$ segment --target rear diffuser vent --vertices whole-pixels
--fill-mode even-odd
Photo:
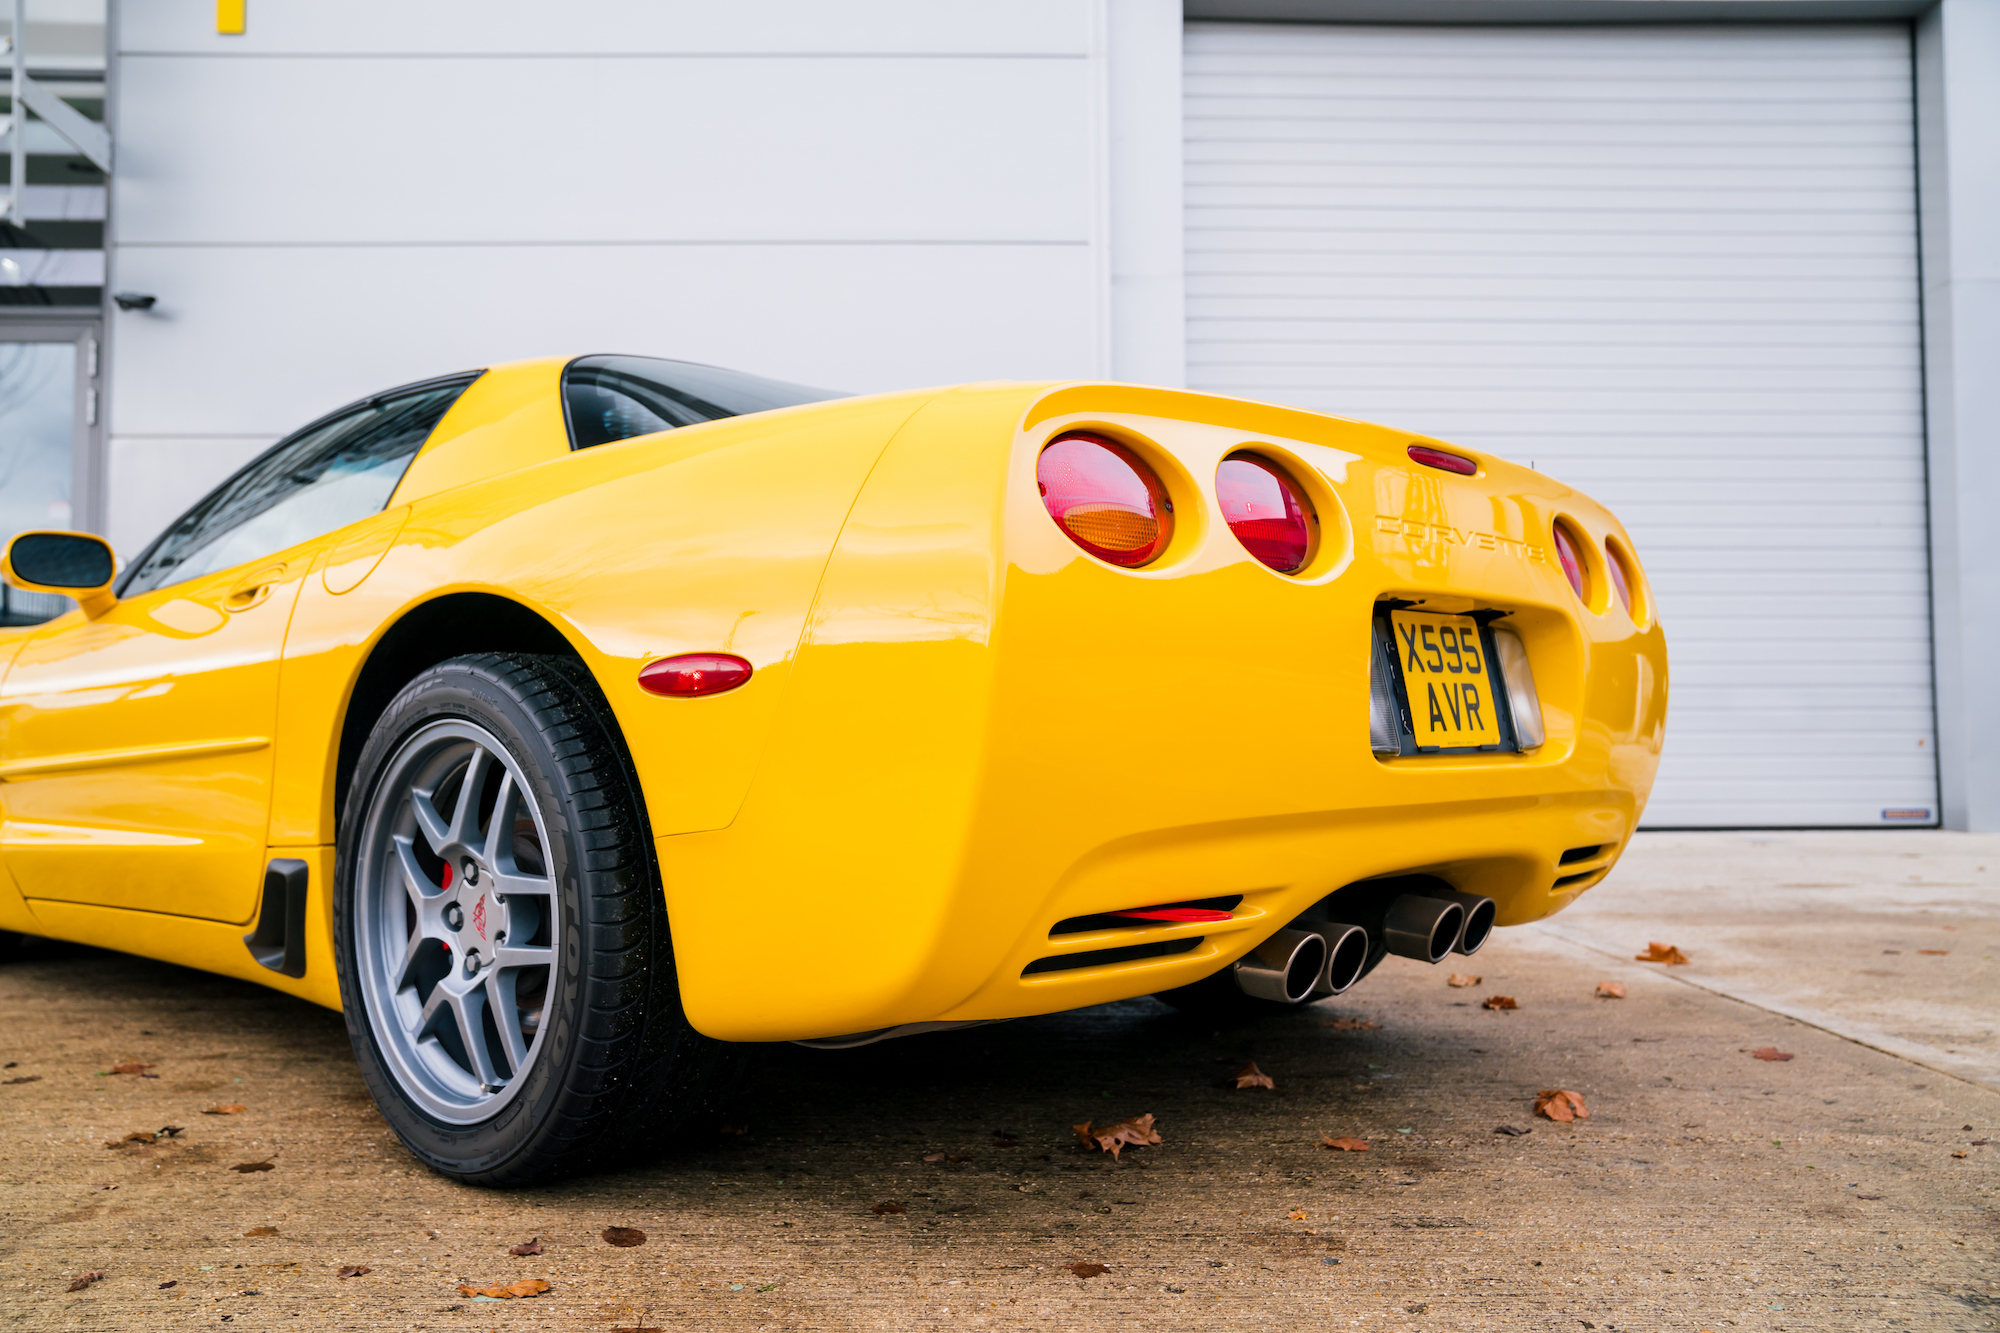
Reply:
[[[1605,850],[1608,845],[1602,844],[1568,849],[1560,855],[1559,865],[1569,865],[1592,860]]]
[[[1242,895],[1141,906],[1114,912],[1080,916],[1059,921],[1050,930],[1051,937],[1115,929],[1138,929],[1223,919],[1242,902]],[[1177,921],[1167,913],[1188,913]]]
[[[1192,937],[1086,951],[1036,959],[1023,969],[1022,976],[1044,973],[1083,969],[1190,952],[1203,943],[1202,937]]]
[[[1559,877],[1554,882],[1553,888],[1560,889],[1595,879],[1604,872],[1598,870],[1591,870],[1580,873]]]

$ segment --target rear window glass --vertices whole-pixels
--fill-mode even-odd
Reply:
[[[572,449],[581,449],[687,425],[847,396],[835,391],[807,387],[702,364],[654,358],[604,355],[579,358],[565,369],[563,392]]]

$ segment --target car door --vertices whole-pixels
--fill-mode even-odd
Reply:
[[[292,605],[317,553],[344,526],[380,511],[431,430],[470,380],[460,377],[387,393],[334,414],[287,438],[225,483],[158,538],[119,581],[119,601],[94,619],[77,612],[51,623],[25,643],[0,686],[0,854],[25,897],[244,922],[254,913],[266,846],[280,659]]]

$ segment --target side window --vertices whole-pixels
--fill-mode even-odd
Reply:
[[[205,498],[154,541],[123,578],[118,595],[129,596],[252,561],[381,511],[425,439],[472,380],[460,378],[385,394],[326,418],[276,445]]]
[[[563,391],[572,449],[582,449],[683,426],[783,407],[828,400],[845,395],[695,363],[627,356],[594,356],[577,359],[564,370]]]

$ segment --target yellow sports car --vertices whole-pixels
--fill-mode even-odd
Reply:
[[[755,1042],[847,1044],[1155,994],[1186,1008],[1292,1005],[1347,989],[1389,952],[1433,962],[1561,907],[1604,875],[1632,833],[1655,772],[1666,706],[1666,650],[1642,572],[1620,523],[1587,497],[1523,467],[1385,427],[1252,402],[1112,383],[993,383],[852,398],[685,362],[594,355],[511,364],[392,389],[328,415],[272,447],[179,519],[120,574],[102,539],[68,531],[16,535],[0,571],[18,589],[73,596],[77,610],[0,637],[0,930],[84,942],[250,979],[340,1010],[381,1111],[422,1161],[467,1182],[516,1184],[622,1156],[709,1104]]]

